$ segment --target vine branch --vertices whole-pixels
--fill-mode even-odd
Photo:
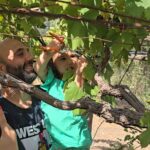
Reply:
[[[63,1],[64,0],[51,0],[49,1],[58,2],[65,3],[70,5],[73,6],[84,8],[93,9],[91,10],[96,10],[111,14],[125,18],[131,19],[132,20],[136,20],[141,22],[150,23],[150,21],[145,19],[140,18],[131,16],[118,13],[110,11],[110,10],[105,9],[97,7],[87,5],[83,4],[76,3]],[[45,6],[47,6],[49,5],[45,3]]]
[[[78,100],[69,102],[70,101],[60,101],[51,96],[47,93],[41,90],[36,87],[26,83],[13,77],[10,75],[3,72],[0,72],[0,83],[3,85],[15,88],[17,88],[25,92],[38,98],[51,105],[60,109],[68,110],[72,110],[78,108],[87,109],[87,111],[91,112],[106,119],[109,122],[113,122],[121,125],[126,127],[132,125],[140,127],[141,126],[139,122],[140,118],[143,116],[143,112],[138,111],[138,112],[127,109],[112,108],[109,103],[98,103],[93,101],[90,97],[86,97]]]
[[[134,57],[131,59],[130,63],[127,68],[120,80],[119,82],[119,86],[120,85],[124,78],[127,73],[132,65],[135,58],[136,58],[137,53],[138,49],[137,51],[136,49]],[[143,42],[142,40],[139,46],[139,48],[140,50]]]
[[[65,19],[67,20],[87,22],[93,24],[101,25],[110,26],[110,25],[116,27],[121,28],[119,27],[125,26],[125,28],[144,28],[142,27],[150,28],[149,26],[137,26],[136,24],[130,25],[119,23],[114,22],[110,21],[98,20],[94,20],[85,18],[78,16],[72,16],[64,14],[54,14],[46,12],[37,11],[31,10],[33,9],[22,8],[8,9],[10,10],[6,9],[2,9],[4,8],[0,9],[0,13],[3,14],[12,14],[21,15],[34,16],[38,16],[50,18],[55,19]],[[131,27],[132,26],[134,27]]]

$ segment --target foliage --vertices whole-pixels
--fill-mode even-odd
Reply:
[[[122,82],[122,84],[128,85],[132,91],[137,97],[145,102],[147,102],[147,106],[145,107],[149,107],[148,102],[149,104],[150,94],[149,90],[150,88],[150,79],[149,81],[150,71],[149,64],[148,62],[144,62],[134,61],[132,65],[126,75]],[[124,140],[129,142],[127,143],[133,144],[133,143],[137,138],[140,142],[141,147],[145,147],[149,145],[150,143],[149,138],[150,140],[150,128],[149,130],[150,124],[150,114],[149,112],[145,112],[144,116],[142,117],[140,121],[142,126],[145,126],[149,128],[140,134],[138,132],[131,135],[127,135]],[[121,78],[125,72],[123,71],[127,69],[127,65],[121,65],[121,67],[119,68],[114,67],[114,72],[115,72],[111,79],[111,81],[113,84],[117,84],[118,82],[118,78]],[[139,134],[138,136],[136,135]]]
[[[149,103],[150,97],[150,91],[149,93],[150,85],[150,79],[149,81],[150,72],[149,63],[144,61],[142,62],[138,61],[134,61],[132,65],[129,69],[121,84],[128,85],[132,91],[137,97],[145,102]],[[120,80],[123,75],[129,64],[129,63],[124,64],[126,65],[121,65],[121,67],[119,68],[113,67],[114,71],[114,73],[112,77],[111,78],[111,83],[114,84],[118,84],[118,77]]]
[[[150,133],[149,135],[150,131],[150,112],[145,112],[144,116],[142,117],[140,121],[141,123],[141,125],[148,127],[145,131],[140,134],[138,138],[142,147],[145,147],[149,145],[150,143],[150,139],[149,141],[150,137]]]
[[[86,95],[91,96],[97,100],[97,96],[99,91],[95,85],[89,84],[89,80],[92,80],[95,73],[95,70],[103,75],[109,82],[114,70],[114,65],[118,67],[128,64],[128,55],[130,50],[140,51],[143,49],[149,52],[149,43],[145,39],[149,33],[150,23],[150,1],[146,0],[75,0],[28,0],[0,0],[0,39],[3,39],[7,37],[12,37],[19,38],[31,48],[32,48],[36,56],[40,54],[38,48],[40,44],[37,38],[42,36],[44,40],[49,41],[49,31],[64,35],[65,39],[66,49],[78,50],[79,51],[86,56],[90,63],[90,65],[85,70],[86,83],[83,89],[78,89],[72,81],[66,87],[67,99],[74,99],[74,100]],[[106,57],[106,48],[109,47],[111,56],[105,64],[104,70],[100,70],[99,66]],[[148,136],[142,136],[143,141]],[[64,77],[68,79],[68,76]],[[132,79],[129,76],[128,79]],[[113,103],[110,98],[111,103]],[[133,79],[128,82],[131,82]],[[147,95],[145,95],[146,99]]]

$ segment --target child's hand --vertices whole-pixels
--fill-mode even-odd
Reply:
[[[49,45],[48,46],[44,46],[40,47],[43,49],[41,50],[53,52],[57,52],[64,47],[64,37],[63,36],[59,36],[53,33],[50,33],[50,34],[53,38],[53,39]]]
[[[82,74],[84,69],[87,65],[87,60],[86,59],[83,55],[78,59],[77,66],[76,74]]]

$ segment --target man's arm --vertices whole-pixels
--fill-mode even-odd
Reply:
[[[1,129],[0,138],[0,149],[3,150],[18,150],[17,140],[15,131],[11,128],[7,122],[2,109],[0,105],[0,131]]]

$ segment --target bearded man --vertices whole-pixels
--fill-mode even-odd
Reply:
[[[43,122],[44,115],[40,107],[40,103],[41,101],[34,97],[32,97],[26,93],[16,88],[2,86],[1,96],[0,103],[0,127],[1,131],[0,144],[0,149],[15,150],[17,149],[22,150],[40,150],[41,148],[46,150],[50,149],[51,145],[51,140],[49,135],[48,135],[44,125],[44,120]],[[5,72],[11,74],[17,78],[22,80],[28,83],[32,83],[32,82],[37,76],[33,68],[33,59],[27,47],[19,41],[14,39],[6,39],[0,43],[0,70]]]

